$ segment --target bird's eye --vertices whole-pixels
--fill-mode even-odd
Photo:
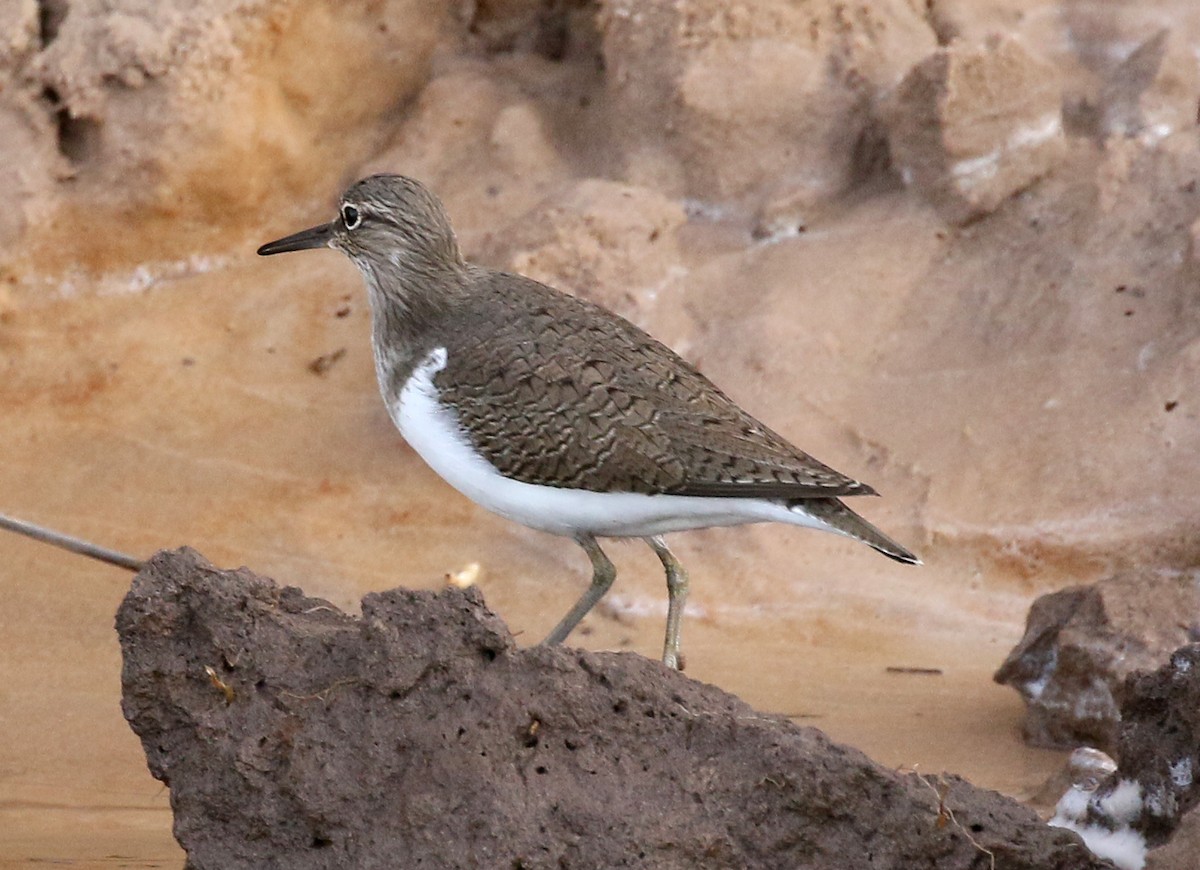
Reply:
[[[354,230],[361,224],[362,218],[360,212],[355,206],[347,204],[342,206],[341,215],[346,229],[350,230]]]

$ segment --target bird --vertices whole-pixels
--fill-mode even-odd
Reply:
[[[409,445],[445,482],[479,505],[509,520],[577,542],[591,560],[592,582],[543,642],[560,645],[611,587],[617,575],[598,538],[641,538],[660,560],[667,581],[668,609],[662,660],[669,668],[681,668],[680,626],[689,589],[688,573],[663,540],[666,533],[770,521],[829,531],[854,539],[901,563],[920,564],[920,559],[850,509],[841,498],[876,494],[874,489],[821,463],[751,416],[688,362],[628,320],[603,307],[521,275],[488,268],[465,261],[444,205],[424,184],[401,174],[376,174],[357,181],[342,194],[335,219],[260,246],[262,256],[327,247],[344,253],[361,272],[370,306],[373,357],[379,389],[391,419]]]

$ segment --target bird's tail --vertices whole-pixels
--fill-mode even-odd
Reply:
[[[904,564],[922,564],[921,560],[914,554],[887,536],[836,498],[810,498],[796,500],[788,503],[789,510],[809,515],[835,532],[865,543],[884,555]]]

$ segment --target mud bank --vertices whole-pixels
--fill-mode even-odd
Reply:
[[[960,868],[1101,868],[1072,834],[1051,828],[1016,802],[952,777],[896,774],[814,730],[758,713],[732,696],[637,655],[539,647],[521,649],[475,589],[370,594],[359,618],[247,571],[218,571],[192,550],[158,553],[135,581],[116,619],[124,653],[123,710],[141,739],[153,774],[170,787],[176,834],[194,868],[378,866],[665,867]]]

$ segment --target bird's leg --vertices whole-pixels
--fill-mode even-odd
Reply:
[[[680,640],[680,629],[682,617],[688,593],[689,583],[687,572],[669,549],[661,536],[645,538],[660,560],[666,572],[669,601],[663,657],[664,664],[677,670],[681,669]]]
[[[606,593],[612,585],[616,576],[615,567],[601,549],[592,535],[580,535],[576,540],[583,548],[590,558],[593,569],[593,577],[589,587],[543,642],[545,644],[561,644],[582,619]]]

